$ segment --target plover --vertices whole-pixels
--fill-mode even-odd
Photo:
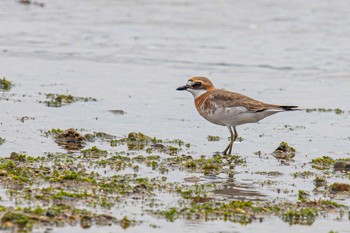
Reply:
[[[230,143],[223,152],[224,155],[231,154],[234,141],[237,139],[238,135],[236,128],[236,126],[248,123],[255,123],[267,117],[279,112],[299,110],[298,106],[290,106],[267,104],[244,95],[232,92],[222,89],[216,89],[211,81],[205,77],[193,77],[188,80],[186,85],[176,88],[180,91],[185,90],[189,92],[193,95],[196,108],[200,115],[210,122],[214,124],[225,126],[229,129],[231,137]]]

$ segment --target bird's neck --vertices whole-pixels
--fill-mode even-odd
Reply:
[[[200,90],[188,89],[189,92],[193,95],[194,99],[198,98],[198,97],[207,92],[207,90]]]
[[[187,90],[193,95],[194,99],[196,99],[202,95],[208,92],[215,90],[215,88],[214,87],[210,87],[210,88],[205,89],[207,90],[202,89],[198,90],[190,89]]]

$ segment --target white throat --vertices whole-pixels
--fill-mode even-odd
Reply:
[[[185,90],[189,92],[193,95],[194,99],[195,99],[206,92],[206,90],[200,89],[202,90],[189,89]]]

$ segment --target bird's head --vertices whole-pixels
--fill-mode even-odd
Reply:
[[[196,98],[201,95],[207,91],[214,90],[215,88],[211,81],[208,78],[204,77],[193,77],[188,80],[185,86],[178,87],[176,90],[183,91],[181,90],[185,90],[191,93],[192,93],[193,97]]]

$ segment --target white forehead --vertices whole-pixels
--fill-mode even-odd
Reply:
[[[194,82],[195,81],[189,80],[188,79],[187,85],[192,85]]]

